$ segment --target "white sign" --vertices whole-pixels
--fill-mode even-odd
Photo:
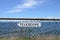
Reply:
[[[25,22],[19,22],[18,25],[20,27],[41,27],[41,23],[37,22],[34,22],[29,21]]]

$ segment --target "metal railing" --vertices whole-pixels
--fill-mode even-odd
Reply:
[[[43,24],[45,24],[44,27],[51,27],[52,26],[53,27],[53,26],[55,27],[56,26],[57,27],[52,29],[52,28],[49,29],[49,28],[45,29],[42,28],[43,26],[39,29],[38,27],[37,28],[28,28],[26,27],[26,30],[25,27],[23,28],[22,26],[21,29],[18,31],[18,35],[20,33],[19,37],[18,36],[14,36],[15,34],[13,32],[10,32],[13,33],[12,35],[9,36],[6,36],[6,37],[0,37],[0,40],[60,40],[60,35],[50,34],[50,33],[56,33],[57,31],[58,30],[58,33],[57,34],[60,32],[59,28],[60,28],[60,22],[55,22],[53,23],[51,21],[60,21],[60,19],[55,18],[53,19],[53,18],[0,18],[0,20],[17,20],[18,21],[18,20],[41,20],[41,21],[50,21],[51,23],[48,23],[46,22],[46,24],[44,23]],[[35,32],[35,30],[39,29],[38,31]],[[33,37],[31,33],[33,33]],[[0,27],[1,27],[1,24],[0,24]],[[14,31],[16,33],[16,31]],[[40,33],[41,31],[42,33]],[[57,29],[57,30],[54,29]],[[58,29],[57,28],[58,27]],[[50,24],[50,25],[49,25]],[[5,26],[4,26],[5,27]],[[13,26],[12,26],[13,27]],[[42,28],[42,29],[41,29]],[[24,29],[24,30],[23,29]],[[41,30],[40,30],[41,29]],[[48,30],[47,30],[48,29]],[[34,30],[34,31],[33,31]],[[43,31],[42,30],[43,30]],[[51,30],[51,31],[50,31]],[[54,30],[55,30],[55,31]],[[49,31],[50,31],[50,32]],[[56,32],[55,32],[56,31]],[[33,32],[34,32],[34,33]]]

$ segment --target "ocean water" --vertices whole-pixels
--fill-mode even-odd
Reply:
[[[8,21],[4,22],[0,22],[0,36],[12,36],[10,35],[14,36],[27,37],[31,37],[44,35],[60,35],[60,22],[56,21],[57,22],[53,21],[55,22],[48,21],[48,22],[39,21],[40,25],[41,23],[40,27],[19,27],[18,23],[20,22],[18,21],[19,22],[13,21],[6,22]]]

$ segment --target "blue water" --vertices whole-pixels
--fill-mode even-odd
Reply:
[[[60,35],[60,22],[39,22],[41,23],[41,27],[19,27],[18,24],[20,22],[0,22],[0,37],[1,35],[5,35],[9,34],[7,35],[15,33],[15,35],[20,36],[18,35],[23,36],[33,36],[43,34],[47,34],[45,35],[50,34]]]

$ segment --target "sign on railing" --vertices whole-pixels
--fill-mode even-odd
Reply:
[[[40,22],[36,22],[26,21],[22,21],[18,23],[18,26],[21,27],[41,27],[41,23]]]

